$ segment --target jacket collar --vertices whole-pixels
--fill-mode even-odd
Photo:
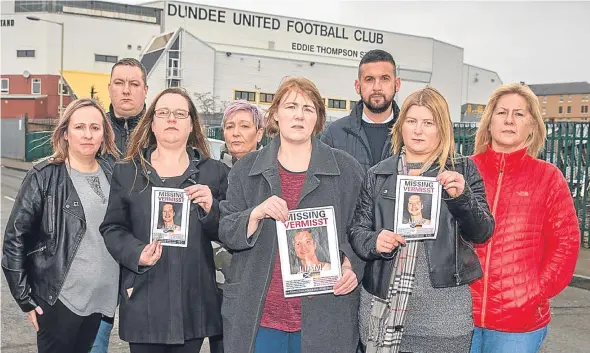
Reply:
[[[109,109],[109,114],[111,119],[110,119],[112,123],[118,126],[123,127],[125,123],[126,120],[130,128],[134,128],[145,113],[146,109],[146,107],[145,102],[142,110],[138,115],[130,117],[124,118],[118,118],[115,114],[114,109],[112,104],[110,104]]]
[[[499,169],[512,169],[513,167],[521,165],[522,162],[526,160],[528,156],[527,151],[527,147],[510,153],[495,152],[491,147],[490,143],[484,153],[486,160],[486,165],[490,164],[494,165]]]
[[[360,134],[362,127],[362,119],[364,106],[364,102],[361,100],[359,100],[355,107],[352,110],[348,120],[349,125],[348,127],[355,132]],[[392,101],[393,117],[392,123],[395,123],[399,117],[400,109],[396,102]]]
[[[305,180],[298,200],[297,207],[301,204],[302,200],[320,185],[320,180],[317,175],[340,175],[340,171],[334,153],[330,147],[321,142],[316,137],[311,138],[312,148],[310,164],[306,173]],[[278,152],[280,145],[280,136],[276,136],[269,145],[259,151],[257,156],[249,173],[249,176],[262,175],[269,184],[272,195],[282,196],[281,183],[278,171]]]
[[[189,160],[190,160],[187,172],[184,174],[187,179],[198,180],[197,175],[199,172],[199,165],[203,163],[208,158],[202,155],[198,149],[187,146],[186,150],[189,156]],[[153,167],[149,163],[146,165],[147,173],[146,178],[156,186],[163,186],[164,184]],[[143,155],[146,161],[150,161],[151,155],[156,148],[156,146],[152,146],[144,149],[143,151]],[[136,158],[136,165],[139,166],[140,162],[138,158]]]
[[[311,140],[312,146],[312,153],[309,167],[307,173],[309,175],[340,175],[340,171],[334,154],[331,148],[318,140],[318,139],[313,136]],[[278,171],[278,152],[280,145],[280,136],[277,135],[268,146],[260,150],[249,173],[249,176],[259,175],[269,170]]]

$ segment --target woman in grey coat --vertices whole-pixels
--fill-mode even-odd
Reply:
[[[303,78],[289,78],[282,83],[268,112],[267,127],[269,134],[280,134],[262,150],[249,153],[238,161],[230,172],[227,199],[220,203],[222,215],[219,233],[221,241],[234,252],[226,283],[223,288],[222,318],[225,350],[229,352],[250,353],[293,353],[297,352],[354,353],[358,342],[357,314],[359,298],[357,286],[362,273],[363,264],[352,250],[346,232],[352,218],[362,179],[362,169],[358,162],[346,153],[331,148],[314,138],[325,124],[325,108],[321,96],[312,82]],[[334,286],[334,293],[291,298],[284,298],[277,243],[276,221],[286,222],[289,210],[333,205],[341,260],[342,276]]]

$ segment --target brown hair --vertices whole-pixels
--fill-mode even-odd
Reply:
[[[99,149],[97,155],[110,154],[117,158],[119,157],[119,152],[116,146],[114,138],[114,132],[107,117],[102,107],[94,100],[87,98],[81,98],[73,101],[68,105],[53,132],[51,138],[53,154],[47,158],[49,163],[58,164],[64,163],[69,157],[68,148],[68,143],[65,137],[65,133],[67,132],[71,118],[75,112],[82,108],[88,107],[92,107],[98,110],[102,116],[103,126],[103,135],[101,147]]]
[[[132,58],[123,58],[113,65],[111,69],[111,80],[114,71],[116,67],[121,66],[128,66],[137,67],[141,70],[143,82],[144,86],[147,86],[147,73],[145,68],[141,62],[136,59]]]
[[[266,119],[266,134],[269,136],[274,136],[280,133],[278,123],[274,118],[277,113],[282,100],[286,96],[291,92],[302,93],[311,99],[315,106],[317,118],[313,133],[314,136],[318,134],[324,129],[326,120],[326,111],[324,101],[314,83],[308,79],[301,77],[286,77],[281,83],[278,89],[275,93],[273,101],[267,112]]]
[[[152,124],[155,115],[156,105],[160,98],[167,94],[176,94],[181,96],[186,99],[189,109],[189,114],[192,125],[192,131],[188,136],[187,146],[198,149],[203,156],[210,157],[210,150],[209,145],[202,128],[196,108],[189,95],[184,89],[176,87],[173,87],[162,90],[153,100],[149,107],[146,111],[144,116],[140,119],[136,127],[132,133],[130,139],[127,152],[126,160],[134,160],[139,157],[144,173],[147,173],[146,165],[148,164],[142,151],[146,148],[157,146],[156,138],[152,130]]]
[[[540,111],[538,98],[528,86],[518,83],[513,83],[500,86],[493,92],[483,113],[475,138],[475,154],[479,154],[485,152],[492,139],[491,134],[490,127],[493,114],[499,100],[503,96],[507,94],[516,94],[522,97],[527,103],[528,110],[531,115],[532,132],[527,139],[525,143],[529,155],[533,157],[537,157],[542,149],[546,138],[546,127]]]
[[[407,118],[407,114],[410,108],[414,106],[425,107],[431,112],[440,137],[439,145],[428,158],[432,160],[438,156],[439,171],[443,170],[448,159],[450,159],[452,165],[454,168],[455,152],[455,148],[453,128],[450,116],[448,105],[445,99],[439,91],[428,86],[413,93],[407,97],[402,106],[399,116],[392,129],[392,153],[399,154],[404,145],[402,133],[402,126]]]

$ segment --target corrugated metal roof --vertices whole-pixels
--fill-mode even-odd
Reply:
[[[587,82],[570,82],[568,83],[540,84],[536,84],[528,85],[534,93],[538,96],[561,95],[572,94],[590,94],[590,84]]]

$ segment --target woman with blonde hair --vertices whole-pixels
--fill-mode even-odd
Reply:
[[[205,337],[221,334],[220,297],[216,287],[211,240],[218,240],[219,201],[225,198],[228,168],[220,162],[209,158],[209,146],[201,127],[195,106],[186,92],[180,88],[168,88],[159,93],[154,99],[132,134],[126,160],[115,165],[110,200],[104,221],[100,228],[109,251],[122,266],[119,332],[122,339],[130,343],[130,353],[159,352],[198,352]],[[177,236],[152,240],[152,224],[156,224],[168,199],[151,204],[155,187],[166,188],[166,194],[187,193],[192,201],[187,212],[170,212],[168,217],[176,217],[186,230],[179,237],[184,240],[179,245]]]
[[[37,345],[39,353],[88,353],[98,331],[102,315],[113,317],[115,312],[119,279],[119,267],[107,250],[99,231],[99,226],[105,214],[108,200],[112,167],[104,157],[108,154],[118,156],[113,131],[102,108],[96,102],[89,99],[79,99],[70,103],[58,123],[52,135],[51,142],[54,153],[45,160],[33,166],[26,175],[16,198],[4,235],[2,265],[10,290],[21,309],[26,312],[37,333]]]
[[[561,292],[571,280],[576,263],[580,244],[580,231],[572,197],[565,179],[558,167],[537,158],[545,143],[546,129],[540,113],[538,99],[528,86],[514,83],[501,86],[493,93],[485,109],[476,135],[474,160],[483,178],[489,203],[496,222],[495,233],[489,242],[475,247],[483,268],[483,278],[471,284],[475,327],[471,353],[534,353],[538,351],[547,333],[547,326],[551,318],[549,300]]]
[[[354,353],[358,342],[357,314],[358,310],[358,280],[362,272],[361,262],[351,248],[345,232],[351,221],[362,178],[362,168],[354,158],[344,152],[331,148],[315,138],[324,127],[326,114],[324,102],[315,85],[306,78],[292,77],[281,82],[267,116],[267,130],[270,135],[276,135],[270,144],[260,150],[245,154],[231,170],[227,200],[221,202],[220,238],[225,245],[234,252],[223,292],[222,310],[224,337],[224,347],[227,352],[252,353],[297,353],[301,352]],[[342,277],[334,284],[334,293],[299,297],[285,298],[277,244],[276,221],[286,222],[289,210],[324,206],[334,206],[341,262],[332,259],[332,267],[341,266]]]
[[[467,284],[482,276],[480,264],[471,244],[485,242],[492,234],[494,224],[486,199],[482,180],[473,161],[455,154],[453,132],[447,102],[437,90],[427,87],[410,95],[403,103],[399,117],[392,129],[392,156],[377,164],[368,171],[357,203],[355,215],[349,233],[353,249],[366,262],[359,314],[360,338],[368,353],[405,352],[424,353],[428,352],[463,353],[469,350],[473,324],[471,314],[471,298]],[[395,195],[397,175],[418,175],[436,178],[443,188],[437,236],[434,240],[407,241],[400,235],[393,232],[396,199],[404,195]]]

